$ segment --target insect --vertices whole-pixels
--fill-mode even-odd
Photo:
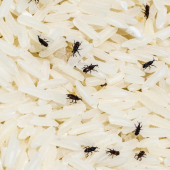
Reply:
[[[35,0],[35,3],[38,4],[39,2],[39,0]],[[27,3],[29,3],[33,0],[31,0]]]
[[[139,134],[142,129],[141,130],[142,127],[141,122],[138,122],[138,123],[137,127],[135,123],[135,126],[136,128],[133,132],[136,136],[139,135]]]
[[[90,147],[88,146],[83,148],[85,149],[84,152],[86,153],[86,157],[90,156],[89,155],[90,152],[92,156],[93,151],[94,152],[99,152],[95,149],[100,149],[97,147]]]
[[[72,103],[71,101],[72,104],[73,102],[76,103],[77,103],[78,100],[82,100],[81,101],[83,100],[76,95],[71,94],[67,94],[67,96],[68,98],[66,99],[72,99]]]
[[[113,149],[107,148],[109,150],[106,150],[106,154],[109,154],[109,156],[112,156],[112,159],[114,155],[118,156],[120,153],[120,152]]]
[[[144,151],[140,151],[140,152],[135,154],[134,158],[140,161],[142,160],[143,159],[141,158],[146,156],[146,153]]]
[[[157,67],[154,65],[152,65],[154,61],[157,61],[154,59],[151,61],[147,62],[144,64],[143,65],[143,69],[146,69],[148,66],[150,70],[151,66]]]
[[[149,16],[149,14],[150,6],[148,4],[144,5],[143,3],[144,8],[142,12],[143,12],[145,17],[146,17],[147,20]]]
[[[44,47],[48,47],[48,42],[50,41],[46,41],[46,39],[39,38],[41,37],[38,35],[38,39],[41,45],[46,46]]]
[[[77,41],[76,43],[74,40],[74,45],[72,45],[73,47],[72,54],[73,52],[73,58],[75,54],[75,56],[77,55],[75,53],[77,52],[80,56],[79,50],[82,50],[80,49],[79,48],[82,43],[81,41],[81,43]]]
[[[107,83],[100,85],[102,87],[107,86]]]
[[[93,68],[98,67],[98,65],[94,65],[90,64],[92,65],[87,66],[89,65],[85,65],[82,69],[83,69],[83,73],[84,71],[86,75],[87,72],[90,72],[91,73],[92,69],[94,71],[98,71]]]

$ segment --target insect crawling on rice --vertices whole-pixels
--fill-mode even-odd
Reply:
[[[107,83],[103,84],[99,86],[103,87],[107,86]]]
[[[82,50],[80,49],[79,48],[82,43],[81,41],[81,43],[77,41],[76,43],[74,40],[74,45],[72,45],[73,47],[72,54],[73,52],[73,58],[75,54],[76,57],[76,51],[80,56],[79,50]]]
[[[38,4],[39,2],[39,0],[35,0],[35,3]],[[32,2],[32,0],[30,0],[28,3]]]
[[[151,61],[147,62],[144,64],[143,65],[143,69],[146,69],[148,66],[150,70],[151,66],[157,67],[154,65],[152,65],[154,61],[157,61],[154,59]]]
[[[140,152],[135,154],[134,158],[140,161],[142,160],[143,159],[141,158],[146,156],[146,153],[144,151],[140,151]]]
[[[88,146],[83,148],[85,149],[84,152],[86,153],[86,157],[90,156],[89,155],[90,152],[92,156],[93,151],[94,152],[98,152],[98,150],[95,150],[100,148],[96,147],[90,147]]]
[[[94,71],[98,71],[93,68],[98,67],[98,65],[94,65],[90,64],[92,65],[87,66],[89,65],[86,65],[82,68],[84,73],[86,74],[86,73],[90,72],[91,74],[92,69]]]
[[[68,98],[66,99],[71,99],[73,101],[70,103],[74,103],[72,102],[77,103],[78,100],[82,100],[81,101],[83,100],[76,95],[71,94],[67,94],[67,96]]]
[[[109,154],[109,156],[112,156],[112,159],[114,155],[118,156],[120,153],[120,152],[113,149],[107,148],[109,150],[106,150],[106,154]]]
[[[136,128],[133,132],[136,136],[139,135],[139,134],[142,129],[141,130],[142,127],[141,122],[138,122],[138,123],[137,127],[135,123],[135,126]]]
[[[38,36],[38,39],[41,45],[46,46],[44,47],[48,47],[48,43],[48,42],[50,42],[45,39],[40,38],[39,34]]]
[[[144,8],[142,12],[143,12],[145,17],[146,17],[147,20],[149,16],[149,14],[150,6],[148,4],[144,5],[143,3]]]

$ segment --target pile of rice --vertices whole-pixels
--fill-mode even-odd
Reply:
[[[49,0],[0,0],[0,100],[0,170],[123,170],[170,170],[170,60],[170,0]],[[86,146],[94,146],[99,147],[99,152],[95,152],[86,157],[84,150]],[[82,72],[84,65],[97,64],[96,71],[86,73]],[[81,43],[79,54],[72,56],[72,45],[77,41]],[[74,94],[83,99],[74,104],[67,98],[67,94]],[[112,157],[105,153],[107,148],[115,149],[120,155]],[[150,7],[149,19],[145,18],[142,12],[147,3]],[[143,125],[139,135],[135,136],[133,132],[139,121]],[[145,151],[146,157],[139,161],[133,157],[141,151]],[[143,64],[153,60],[156,67],[152,66],[143,70]],[[38,39],[38,35],[49,43],[47,48],[41,45]],[[107,86],[100,86],[107,82]]]

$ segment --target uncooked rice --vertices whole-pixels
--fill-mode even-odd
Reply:
[[[123,170],[170,170],[170,57],[170,0],[0,0],[0,170]],[[87,157],[83,148],[88,146],[97,146],[99,152],[94,152]],[[108,147],[121,153],[117,156],[107,156],[106,151]],[[83,67],[91,64],[99,66],[90,72],[84,73]],[[143,150],[147,155],[140,161],[135,159],[134,155]],[[72,54],[74,42],[81,42],[79,53]],[[69,99],[67,94],[73,94],[83,99],[75,103]],[[146,4],[150,5],[149,18],[145,19],[143,11]],[[140,121],[142,128],[137,137],[133,132]],[[143,69],[143,64],[153,60],[153,66]],[[39,42],[38,36],[47,43],[48,47]]]

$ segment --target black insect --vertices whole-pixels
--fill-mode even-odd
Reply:
[[[102,87],[107,86],[107,83],[100,85]]]
[[[83,148],[85,149],[84,152],[86,153],[86,157],[90,156],[89,155],[90,152],[92,156],[93,151],[94,152],[98,152],[98,150],[95,150],[100,148],[96,147],[90,147],[88,146]]]
[[[74,58],[74,54],[77,58],[76,53],[77,52],[80,56],[79,50],[82,50],[80,49],[79,48],[82,43],[81,41],[81,43],[77,41],[76,43],[74,40],[74,45],[72,45],[73,47],[72,54],[73,52],[73,56]]]
[[[81,101],[83,100],[76,95],[71,94],[67,94],[67,96],[68,98],[66,99],[71,99],[73,101],[70,103],[74,103],[72,102],[77,103],[78,100],[82,100]]]
[[[120,153],[120,152],[113,149],[107,148],[109,150],[106,150],[106,154],[109,154],[109,156],[112,156],[112,159],[114,155],[118,156]]]
[[[146,156],[146,153],[144,151],[140,151],[140,152],[135,154],[134,158],[140,161],[142,160],[143,159],[141,158]]]
[[[146,17],[147,20],[149,16],[149,14],[150,6],[148,4],[144,5],[143,3],[144,8],[142,12],[143,12],[145,17]]]
[[[40,38],[39,34],[38,36],[38,39],[41,45],[46,46],[44,47],[48,47],[48,43],[48,42],[50,42],[45,39]]]
[[[139,135],[139,134],[142,129],[141,130],[142,127],[141,122],[138,122],[138,123],[137,127],[135,123],[135,126],[136,128],[133,132],[136,136]]]
[[[94,71],[98,71],[93,68],[98,67],[98,65],[94,65],[90,64],[92,65],[87,66],[89,65],[85,65],[82,69],[84,70],[82,71],[86,73],[85,74],[89,72],[91,73],[92,69]]]
[[[154,61],[157,61],[154,59],[151,61],[147,62],[144,64],[143,65],[143,69],[146,69],[148,66],[150,70],[151,66],[157,67],[154,65],[152,65]]]
[[[39,0],[35,0],[35,3],[38,4],[39,2]],[[32,2],[32,0],[30,0],[28,3]]]

